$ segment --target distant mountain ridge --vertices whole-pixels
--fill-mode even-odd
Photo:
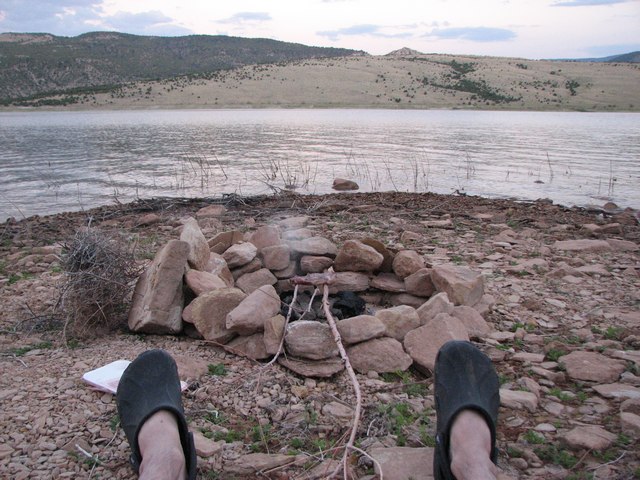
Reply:
[[[566,61],[586,62],[607,63],[640,63],[640,51],[636,51],[623,54],[619,54],[605,57],[591,58],[565,59],[559,59],[557,60]]]
[[[354,50],[324,47],[315,47],[266,39],[252,39],[239,37],[196,35],[177,37],[140,36],[115,32],[94,32],[72,37],[61,37],[45,33],[0,33],[0,99],[17,98],[49,92],[107,85],[118,85],[134,81],[165,78],[230,69],[251,64],[268,64],[313,58],[340,57],[364,53]]]

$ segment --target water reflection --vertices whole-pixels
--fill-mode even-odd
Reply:
[[[301,192],[328,193],[334,176],[356,179],[363,191],[384,190],[450,192],[458,191],[492,197],[547,198],[566,205],[599,203],[608,198],[622,206],[640,207],[639,171],[640,157],[640,114],[535,113],[509,112],[344,110],[179,110],[169,111],[61,112],[0,113],[0,217],[52,213],[151,196],[218,196],[224,193],[259,194],[294,186]]]

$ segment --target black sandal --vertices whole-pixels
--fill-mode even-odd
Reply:
[[[176,417],[189,480],[196,480],[196,455],[192,432],[189,432],[182,404],[180,382],[176,364],[172,357],[166,352],[162,350],[150,350],[139,355],[125,370],[119,382],[116,395],[117,407],[121,424],[132,450],[131,463],[137,474],[142,460],[137,438],[140,430],[145,421],[155,413],[161,410],[171,411]]]
[[[463,341],[449,341],[439,350],[435,365],[435,400],[437,419],[437,430],[433,469],[435,480],[448,480],[455,479],[450,468],[451,461],[449,449],[450,431],[457,414],[466,409],[475,410],[484,417],[491,431],[491,461],[497,465],[496,430],[499,403],[499,379],[489,358],[469,342]]]

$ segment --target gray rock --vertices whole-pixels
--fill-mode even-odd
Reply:
[[[254,475],[257,477],[259,472],[267,471],[295,461],[295,457],[290,455],[278,454],[251,453],[243,455],[238,458],[231,464],[225,464],[225,472],[238,475]]]
[[[154,333],[177,333],[181,331],[182,327],[183,291],[182,283],[187,263],[190,247],[188,243],[176,240],[171,240],[159,251],[153,261],[138,279],[133,295],[131,308],[128,319],[128,324],[130,329],[137,332]]]
[[[226,328],[239,334],[244,335],[250,335],[264,330],[264,323],[280,311],[280,299],[272,285],[265,285],[256,289],[245,298],[232,310],[226,315]]]
[[[573,380],[593,381],[599,383],[611,383],[617,381],[621,373],[625,370],[625,366],[624,362],[607,357],[599,353],[582,351],[574,351],[567,355],[560,357],[559,362],[564,365],[568,376]]]
[[[611,246],[607,241],[603,240],[581,239],[573,240],[557,241],[553,244],[552,248],[556,250],[579,252],[598,252],[611,250]]]
[[[334,269],[336,272],[345,271],[353,271],[372,272],[380,267],[384,259],[383,255],[379,253],[373,248],[357,240],[347,240],[339,251],[334,262]]]
[[[331,331],[329,325],[318,322],[312,321],[299,320],[291,323],[287,326],[285,337],[285,344],[287,352],[292,355],[298,357],[315,360],[319,360],[333,357],[338,355],[338,350]]]
[[[332,185],[332,189],[339,191],[343,191],[358,190],[359,188],[358,184],[354,181],[340,178],[335,178]]]
[[[466,267],[451,265],[439,265],[432,268],[431,277],[434,284],[439,291],[446,292],[450,301],[457,305],[465,305],[472,306],[480,301],[484,293],[484,282],[481,274]]]
[[[413,250],[405,250],[397,253],[393,260],[392,267],[395,274],[402,279],[403,279],[415,273],[419,270],[425,268],[425,263],[423,257]]]
[[[401,343],[395,339],[387,337],[374,339],[351,346],[347,348],[347,354],[354,369],[362,374],[372,371],[380,373],[384,372],[403,371],[409,368],[412,363],[412,359],[404,350]]]
[[[268,269],[262,267],[262,269],[249,273],[243,275],[236,280],[236,287],[244,291],[245,293],[250,294],[261,287],[267,285],[271,286],[276,284],[278,280]]]
[[[391,294],[387,295],[387,300],[390,305],[394,306],[398,306],[405,305],[410,306],[416,309],[422,306],[425,302],[425,298],[421,297],[414,296],[407,293],[399,293],[395,294]]]
[[[233,269],[247,264],[255,258],[257,254],[257,248],[249,242],[235,244],[229,247],[222,255],[230,269]]]
[[[205,339],[214,341],[220,343],[226,343],[236,336],[236,332],[227,329],[226,324],[226,316],[246,298],[246,294],[240,290],[235,288],[225,288],[208,292],[196,298],[191,304],[191,314],[193,322],[197,329]]]
[[[424,325],[441,313],[453,314],[454,306],[450,301],[447,294],[442,292],[433,296],[425,303],[418,307],[417,312],[422,325]]]
[[[385,335],[396,339],[402,342],[407,333],[412,330],[421,326],[420,319],[415,308],[405,305],[401,305],[387,309],[378,310],[375,314],[386,328]]]
[[[640,415],[635,414],[630,412],[620,412],[620,424],[622,432],[634,438],[640,438]]]
[[[612,384],[593,385],[593,388],[597,393],[606,398],[627,399],[640,399],[640,388],[629,385],[618,383]]]
[[[225,214],[227,210],[224,205],[210,205],[199,209],[196,213],[196,218],[201,219],[215,217],[213,218],[219,217]]]
[[[460,320],[445,313],[440,313],[424,325],[407,333],[404,339],[404,347],[419,368],[433,371],[437,354],[439,350],[444,344],[450,340],[470,340],[466,328]]]
[[[289,261],[289,262],[286,268],[280,270],[276,270],[272,271],[273,275],[279,280],[288,279],[298,274],[297,262],[293,261]]]
[[[335,281],[330,286],[329,290],[332,294],[343,291],[350,291],[355,292],[364,291],[369,288],[369,277],[363,273],[351,272],[339,272],[335,274]]]
[[[185,220],[180,237],[180,240],[188,243],[190,248],[188,258],[188,262],[191,267],[195,269],[204,271],[206,269],[210,253],[209,246],[205,237],[200,228],[196,219],[192,218],[189,218]]]
[[[260,270],[263,266],[262,260],[260,258],[256,257],[248,263],[240,267],[236,268],[231,271],[234,282],[239,278],[244,275],[250,273]]]
[[[360,316],[351,317],[337,322],[337,328],[344,344],[353,344],[382,336],[385,332],[385,325],[376,317],[369,315],[358,315]]]

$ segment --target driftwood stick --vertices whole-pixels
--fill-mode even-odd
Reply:
[[[264,367],[268,367],[274,364],[277,360],[283,349],[284,345],[285,335],[288,323],[289,323],[293,310],[295,304],[297,299],[298,289],[299,284],[296,284],[294,290],[292,301],[289,305],[287,316],[284,323],[282,335],[277,353],[274,356]]]
[[[327,282],[323,286],[323,308],[328,322],[331,328],[335,341],[345,365],[347,371],[352,383],[356,397],[356,405],[354,413],[354,417],[349,438],[344,450],[342,465],[344,478],[346,480],[348,476],[347,463],[350,449],[354,449],[354,445],[361,414],[362,399],[360,386],[345,349],[342,343],[340,334],[338,332],[335,320],[332,315],[328,298],[329,294],[329,288]],[[340,467],[337,467],[329,478],[334,478],[338,473]]]

